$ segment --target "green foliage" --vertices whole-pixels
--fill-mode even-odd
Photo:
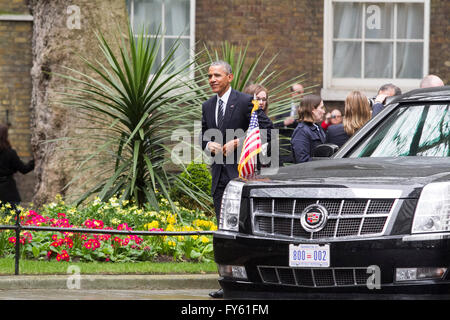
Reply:
[[[210,191],[211,187],[211,179],[212,181],[211,175],[206,164],[199,164],[191,162],[183,173],[181,173],[180,177],[186,184],[189,188],[194,189],[199,189],[206,193]]]
[[[66,68],[71,75],[58,75],[71,81],[75,85],[67,90],[72,93],[63,93],[67,98],[60,102],[65,106],[76,108],[78,115],[90,124],[85,128],[80,128],[80,136],[71,138],[81,139],[85,143],[91,143],[96,147],[94,151],[79,162],[79,173],[68,185],[81,184],[82,179],[88,177],[84,183],[88,191],[79,198],[78,204],[96,194],[103,202],[120,193],[122,200],[134,200],[137,206],[142,208],[146,202],[154,207],[158,206],[156,190],[160,190],[172,204],[172,209],[176,209],[169,196],[171,176],[165,169],[165,165],[168,160],[165,154],[174,128],[173,123],[185,116],[180,113],[180,106],[185,101],[186,91],[186,80],[190,73],[189,62],[180,65],[175,63],[174,54],[179,44],[177,40],[172,48],[166,49],[166,56],[160,63],[157,59],[161,44],[160,37],[146,37],[142,30],[136,38],[130,26],[126,37],[120,32],[121,38],[118,44],[119,54],[114,53],[115,46],[108,42],[100,32],[97,36],[100,48],[103,54],[103,62],[99,60],[91,61],[83,59],[90,73],[83,73],[73,69]]]
[[[177,199],[182,206],[191,209],[196,209],[205,210],[211,213],[213,212],[212,201],[210,196],[212,178],[211,180],[211,175],[206,164],[191,162],[178,177],[178,178],[172,189],[170,194],[173,199]],[[202,200],[204,201],[195,201],[198,199]],[[190,195],[191,193],[195,195]]]

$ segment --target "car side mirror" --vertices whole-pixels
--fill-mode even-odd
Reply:
[[[322,144],[317,146],[313,151],[313,157],[322,158],[326,158],[330,157],[335,153],[337,152],[339,148],[337,145],[329,143],[325,144]]]

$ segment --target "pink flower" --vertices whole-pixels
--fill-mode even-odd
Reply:
[[[127,223],[122,223],[124,224],[120,224],[117,228],[117,230],[124,230],[124,229],[128,231],[132,231],[132,228],[129,227]]]

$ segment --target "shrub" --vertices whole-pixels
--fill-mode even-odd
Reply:
[[[212,199],[210,196],[212,179],[210,173],[206,164],[202,163],[197,163],[191,162],[179,176],[175,185],[171,190],[171,194],[170,195],[172,199],[176,199],[184,207],[190,209],[206,210],[207,212],[212,213],[213,212],[212,205]]]

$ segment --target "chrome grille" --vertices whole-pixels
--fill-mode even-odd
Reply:
[[[365,286],[370,275],[367,272],[367,268],[332,268],[320,269],[316,268],[308,269],[297,269],[288,267],[258,266],[258,271],[263,283],[303,287],[330,287],[353,286]]]
[[[251,199],[251,205],[253,229],[253,234],[266,236],[268,235],[276,237],[302,239],[334,239],[344,237],[355,237],[381,235],[384,231],[387,222],[396,202],[396,199],[346,199],[342,200],[338,199],[297,199],[277,198],[273,199],[255,197]],[[300,220],[301,214],[304,209],[311,204],[319,204],[325,207],[328,212],[328,220],[324,228],[317,232],[306,232],[301,225]]]

